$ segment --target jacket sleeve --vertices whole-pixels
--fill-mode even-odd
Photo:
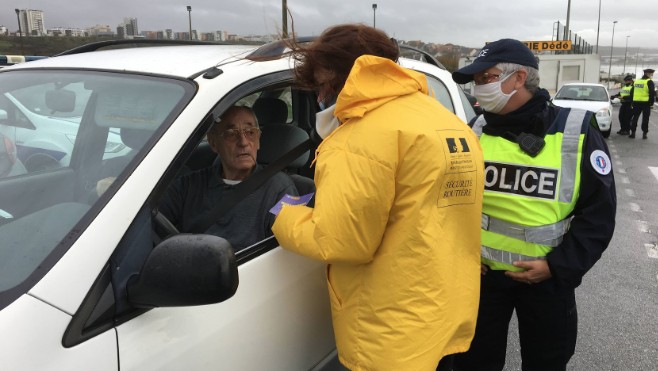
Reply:
[[[570,227],[561,244],[548,254],[547,259],[552,274],[558,285],[575,288],[580,285],[582,278],[593,266],[599,259],[611,240],[614,233],[616,209],[616,192],[613,171],[604,176],[595,170],[590,155],[597,150],[604,151],[610,162],[610,155],[606,144],[600,132],[595,128],[590,127],[585,139],[581,164],[581,179],[580,194],[575,207]]]
[[[336,149],[319,153],[316,173],[317,191],[315,197],[315,208],[300,206],[285,206],[274,223],[273,232],[282,247],[308,257],[329,263],[344,262],[355,264],[363,264],[372,260],[382,240],[395,194],[395,175],[393,169],[365,156],[355,154],[343,149]]]

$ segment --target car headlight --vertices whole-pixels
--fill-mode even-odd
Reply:
[[[610,112],[607,108],[602,108],[604,109],[600,109],[596,114],[596,117],[609,117],[611,115]]]

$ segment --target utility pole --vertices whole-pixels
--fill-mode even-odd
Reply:
[[[626,38],[625,56],[624,57],[624,65],[622,74],[624,75],[626,74],[625,70],[627,57],[628,41],[628,37],[629,39],[630,35],[627,35]]]
[[[570,12],[571,0],[568,0],[568,5],[567,14],[566,23],[563,40],[569,40],[569,34],[570,16]]]
[[[376,14],[377,4],[375,3],[372,4],[373,14],[373,28],[376,28]]]
[[[287,21],[287,0],[282,0],[282,38],[288,38]]]
[[[614,37],[614,32],[616,24],[618,21],[614,20],[616,21],[613,21],[613,28],[611,44],[611,51],[609,64],[608,79],[608,89],[610,89],[611,72],[611,67],[613,55]]]
[[[17,16],[19,31],[19,35],[21,46],[21,54],[25,56],[23,41],[21,25],[20,20],[20,11],[17,7],[15,10]]]
[[[189,4],[187,7],[187,8],[189,19],[189,40],[192,40],[192,29],[191,16],[191,12],[192,8]]]
[[[600,23],[601,5],[601,0],[599,0],[599,6],[598,19],[597,30],[597,34],[596,49],[595,54],[598,54],[599,37],[600,27]]]

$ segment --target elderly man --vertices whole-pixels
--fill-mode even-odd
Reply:
[[[538,60],[520,40],[503,39],[485,45],[473,63],[453,73],[453,79],[460,84],[475,82],[474,94],[485,112],[472,122],[473,130],[479,135],[485,162],[485,185],[481,231],[481,252],[482,270],[480,303],[474,340],[468,352],[456,356],[454,370],[503,370],[505,362],[508,328],[512,313],[517,312],[523,370],[564,370],[575,349],[577,330],[575,291],[585,274],[599,259],[611,240],[615,226],[616,196],[614,179],[608,150],[592,112],[553,106],[547,91],[539,88]]]
[[[256,159],[260,143],[260,132],[255,114],[248,106],[233,106],[226,111],[208,132],[207,137],[210,148],[219,155],[221,163],[183,176],[171,186],[159,207],[160,212],[165,216],[182,232],[190,232],[190,227],[198,223],[200,218],[208,217],[208,211],[214,208],[216,204],[221,203],[228,191],[260,169]],[[234,206],[210,227],[205,233],[220,236],[228,240],[236,251],[251,245],[271,235],[271,227],[274,222],[274,215],[268,212],[284,194],[297,195],[297,191],[292,180],[283,173],[277,173],[256,190]]]

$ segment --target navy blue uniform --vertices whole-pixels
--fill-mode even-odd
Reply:
[[[466,371],[485,370],[503,370],[505,361],[508,327],[513,311],[517,312],[523,370],[565,370],[569,360],[574,353],[577,335],[577,313],[574,289],[582,283],[582,278],[599,259],[611,240],[615,225],[616,203],[616,189],[612,172],[606,175],[600,174],[590,160],[590,155],[598,149],[608,155],[608,148],[594,119],[592,125],[586,129],[581,164],[581,182],[579,196],[574,209],[570,228],[563,240],[546,258],[553,277],[537,284],[530,285],[512,280],[501,271],[489,271],[482,277],[481,296],[475,337],[468,353],[456,355],[454,369]],[[484,114],[487,124],[483,129],[483,133],[509,139],[523,132],[543,137],[560,109],[550,104],[548,92],[540,89],[532,99],[519,109],[506,115]],[[543,151],[561,150],[544,147]]]

